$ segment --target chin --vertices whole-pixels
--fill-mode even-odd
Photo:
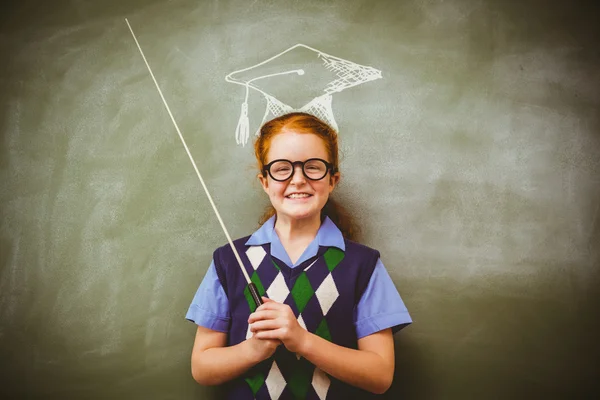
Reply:
[[[311,218],[314,214],[312,213],[286,213],[287,216],[293,219],[298,220],[307,219]]]
[[[316,214],[320,215],[320,213],[315,211],[314,209],[309,209],[311,210],[282,210],[284,214],[290,218],[298,220],[313,218]]]

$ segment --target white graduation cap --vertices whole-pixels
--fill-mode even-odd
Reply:
[[[381,71],[371,67],[357,64],[325,53],[303,44],[297,44],[274,56],[253,66],[232,72],[224,78],[228,82],[245,86],[245,98],[241,108],[241,115],[235,132],[237,144],[245,145],[249,138],[249,129],[248,106],[249,90],[252,89],[262,94],[266,101],[266,108],[263,118],[255,135],[260,134],[260,128],[265,122],[282,115],[295,111],[307,113],[315,116],[327,123],[337,131],[338,127],[332,111],[332,94],[366,82],[381,78]],[[321,72],[324,66],[327,73],[325,79],[312,100],[299,108],[295,108],[279,100],[275,96],[260,88],[255,82],[267,78],[284,75],[302,76],[302,81],[298,81],[299,85],[306,86],[313,82],[319,73],[313,73],[316,65]],[[299,64],[296,52],[303,55],[301,64]],[[306,66],[307,57],[313,66]],[[264,74],[256,75],[257,70]],[[289,59],[296,54],[296,59]],[[289,83],[286,87],[289,94]]]

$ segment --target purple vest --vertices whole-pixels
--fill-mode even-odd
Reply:
[[[290,306],[301,325],[310,332],[339,345],[357,349],[357,338],[354,323],[355,308],[368,284],[379,256],[378,251],[345,239],[346,251],[333,247],[321,247],[316,256],[293,268],[289,268],[286,264],[270,255],[270,244],[259,246],[245,246],[248,236],[234,242],[248,274],[256,285],[260,294]],[[321,399],[371,398],[372,394],[342,382],[326,374],[305,359],[289,352],[282,344],[271,358],[259,363],[242,376],[227,384],[228,398],[237,400],[250,399]],[[247,319],[256,307],[248,290],[245,279],[230,247],[226,245],[216,250],[213,256],[217,274],[229,301],[231,321],[227,345],[235,345],[250,337]]]

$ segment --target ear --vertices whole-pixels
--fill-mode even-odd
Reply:
[[[329,189],[329,193],[331,193],[339,182],[341,178],[341,176],[340,172],[336,172],[336,173],[330,176]]]
[[[259,180],[264,191],[268,194],[268,178],[259,173],[257,176]]]

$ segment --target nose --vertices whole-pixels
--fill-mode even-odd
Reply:
[[[291,178],[290,183],[295,185],[297,186],[302,184],[306,182],[305,177],[303,171],[303,166],[301,165],[295,165],[294,168],[294,172]]]

